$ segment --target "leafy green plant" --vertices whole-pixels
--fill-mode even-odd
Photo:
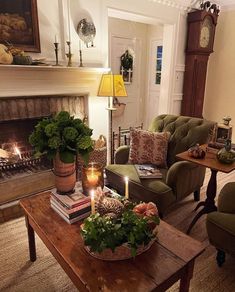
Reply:
[[[122,214],[120,218],[113,219],[109,217],[102,216],[98,213],[92,215],[85,220],[81,230],[81,233],[84,240],[84,244],[90,247],[91,251],[100,253],[107,248],[109,248],[114,252],[116,247],[120,246],[126,242],[131,249],[132,256],[135,256],[138,246],[143,244],[146,245],[155,237],[149,224],[149,220],[151,219],[151,222],[155,222],[156,225],[159,224],[159,216],[154,216],[150,218],[147,218],[139,216],[131,209],[127,208]]]
[[[36,152],[35,156],[40,156],[46,154],[49,159],[53,159],[58,151],[59,152],[60,158],[64,163],[70,163],[74,162],[74,157],[78,152],[87,164],[88,162],[89,154],[93,149],[92,144],[93,146],[92,138],[91,140],[92,130],[88,126],[83,123],[81,119],[75,118],[65,111],[61,111],[61,112],[51,118],[46,118],[40,121],[35,127],[35,129],[28,139],[32,146],[34,146]]]

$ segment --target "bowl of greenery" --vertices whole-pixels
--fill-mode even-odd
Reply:
[[[157,226],[159,225],[160,221],[156,205],[152,202],[148,203],[143,203],[136,205],[122,199],[123,208],[120,213],[120,207],[117,216],[114,216],[115,211],[107,212],[104,214],[97,212],[85,219],[81,227],[81,234],[84,241],[84,246],[87,252],[93,256],[99,259],[112,261],[117,260],[122,260],[134,257],[146,251],[151,247],[155,240],[157,235]],[[112,210],[114,205],[112,201]],[[103,206],[100,210],[104,210]]]
[[[62,111],[52,117],[45,118],[38,122],[33,133],[29,136],[29,141],[35,150],[35,156],[39,157],[44,155],[53,160],[54,165],[55,181],[58,192],[63,193],[71,192],[73,189],[76,182],[76,169],[75,165],[76,155],[79,154],[83,159],[86,164],[89,159],[89,154],[93,149],[93,142],[91,138],[92,130],[80,119],[70,115],[67,111]]]

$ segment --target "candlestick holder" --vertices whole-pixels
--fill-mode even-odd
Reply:
[[[79,51],[79,55],[80,61],[79,67],[83,67],[82,53],[82,52],[81,48]]]
[[[66,41],[67,44],[69,49],[68,53],[66,53],[67,59],[68,57],[68,62],[67,66],[70,67],[72,67],[72,58],[73,54],[71,52],[71,42],[70,41]]]
[[[59,43],[57,42],[54,43],[55,48],[55,52],[56,62],[54,66],[61,66],[58,61],[58,55],[59,47]]]

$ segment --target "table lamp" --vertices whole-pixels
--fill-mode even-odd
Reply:
[[[108,96],[109,98],[108,106],[107,110],[109,111],[109,128],[110,148],[110,160],[112,164],[113,162],[113,151],[112,130],[112,112],[116,110],[116,109],[113,104],[113,98],[122,97],[126,97],[127,95],[122,75],[108,74],[103,74],[101,78],[100,84],[97,96]]]

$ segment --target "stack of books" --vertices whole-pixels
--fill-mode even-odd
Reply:
[[[51,208],[59,215],[68,223],[71,224],[81,220],[84,219],[90,215],[91,211],[91,199],[78,190],[76,190],[73,194],[69,195],[59,195],[55,190],[51,192],[50,200]]]
[[[154,165],[150,164],[135,164],[135,167],[137,172],[139,176],[139,178],[143,179],[160,178],[158,179],[162,178],[162,174],[158,168]]]

